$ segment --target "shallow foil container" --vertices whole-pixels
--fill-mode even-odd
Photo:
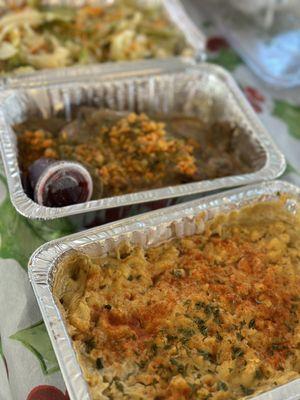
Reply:
[[[300,5],[299,0],[256,0],[252,1],[244,0],[231,0],[226,2],[222,0],[216,0],[205,3],[205,12],[209,18],[213,19],[217,25],[220,32],[224,35],[246,63],[258,77],[274,88],[288,89],[300,86]],[[224,2],[229,6],[224,8]]]
[[[0,133],[1,151],[8,182],[11,199],[16,209],[23,215],[29,218],[46,220],[99,210],[104,210],[132,205],[138,205],[218,190],[276,178],[285,170],[285,159],[277,148],[229,74],[223,68],[210,64],[202,63],[197,66],[189,65],[176,60],[172,62],[166,61],[140,62],[133,68],[127,63],[127,70],[124,65],[116,72],[112,72],[108,66],[100,74],[82,76],[79,81],[66,83],[61,82],[30,88],[5,90],[0,95]],[[197,116],[209,124],[226,119],[239,125],[242,129],[235,139],[235,147],[241,158],[248,162],[253,172],[241,175],[202,181],[95,200],[80,204],[58,208],[51,208],[38,205],[25,194],[22,184],[17,155],[16,137],[12,128],[14,124],[22,122],[31,116],[49,117],[58,113],[64,113],[67,121],[73,116],[73,108],[81,104],[86,104],[118,110],[129,110],[151,114],[165,114],[180,113],[191,116]]]
[[[194,23],[188,14],[189,6],[183,6],[180,0],[138,0],[144,7],[161,6],[172,24],[176,26],[179,31],[183,33],[187,44],[192,50],[192,59],[196,61],[200,61],[205,59],[205,52],[206,40],[204,35]],[[11,75],[0,78],[0,87],[8,88],[16,87],[16,88],[52,82],[58,79],[64,81],[77,79],[82,73],[91,74],[102,72],[102,65],[109,65],[113,71],[114,65],[118,65],[119,62],[106,63],[79,65],[61,68],[38,70],[33,72]],[[116,0],[41,0],[41,4],[45,5],[81,7],[87,5],[111,5]],[[29,0],[0,0],[0,10],[5,8],[10,5],[26,4]],[[137,61],[126,61],[130,64],[135,65]]]
[[[52,293],[52,283],[59,266],[59,262],[69,251],[78,250],[92,256],[103,256],[114,250],[122,243],[128,243],[146,248],[177,237],[182,237],[203,232],[205,223],[219,213],[226,213],[254,203],[278,198],[280,194],[287,194],[286,206],[289,211],[293,213],[300,207],[300,188],[282,181],[271,181],[225,192],[162,210],[152,212],[79,233],[45,244],[34,253],[29,263],[29,277],[40,308],[57,357],[71,399],[90,400],[90,395],[74,351],[63,320]],[[295,400],[299,398],[300,386],[300,378],[273,390],[255,397],[258,400]]]

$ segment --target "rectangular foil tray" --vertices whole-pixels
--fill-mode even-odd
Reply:
[[[225,192],[161,210],[148,213],[82,232],[48,243],[39,248],[32,256],[28,268],[29,277],[56,354],[71,400],[91,400],[89,392],[74,351],[63,320],[52,294],[52,283],[60,260],[68,251],[79,250],[91,256],[101,256],[114,249],[123,241],[146,248],[176,237],[182,237],[203,232],[204,223],[219,213],[226,213],[257,202],[275,199],[281,194],[287,194],[286,208],[291,212],[295,212],[300,206],[300,188],[282,181],[271,181]],[[294,400],[299,399],[300,387],[300,378],[280,387],[256,396],[253,400]],[[201,212],[201,219],[198,218]]]
[[[206,40],[204,35],[188,15],[189,5],[183,5],[180,0],[139,0],[143,5],[150,6],[161,6],[166,13],[170,20],[184,36],[187,43],[193,50],[193,59],[197,61],[201,61],[205,59],[205,52]],[[79,65],[61,68],[38,70],[33,72],[20,74],[10,75],[4,77],[0,77],[0,87],[9,88],[15,87],[17,88],[39,83],[48,83],[58,79],[64,80],[75,79],[82,73],[91,74],[101,72],[103,65],[111,65],[112,69],[114,64],[118,66],[119,62],[106,62],[97,64]],[[41,3],[45,5],[81,7],[88,4],[97,5],[111,5],[116,0],[42,0]],[[0,9],[5,8],[9,5],[13,5],[26,3],[27,0],[0,0]],[[130,64],[134,65],[137,61],[126,61]]]
[[[134,67],[127,62],[112,71],[109,66],[103,67],[101,74],[83,75],[76,81],[65,82],[60,81],[46,85],[7,90],[0,93],[0,137],[1,151],[12,202],[17,210],[27,218],[48,220],[87,212],[150,202],[208,192],[276,178],[285,170],[285,159],[268,134],[238,88],[230,74],[220,67],[210,64],[202,63],[196,66],[175,59],[171,61],[137,62]],[[100,199],[60,208],[52,208],[38,205],[25,194],[22,184],[17,155],[16,138],[12,126],[33,115],[41,116],[45,118],[63,111],[68,121],[72,116],[73,108],[81,104],[86,104],[118,110],[129,110],[154,114],[181,113],[192,116],[198,116],[209,124],[224,119],[235,122],[242,127],[244,133],[235,137],[235,145],[242,158],[246,160],[254,171],[246,174],[208,180]]]

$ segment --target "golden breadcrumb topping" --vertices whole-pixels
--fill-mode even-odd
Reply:
[[[56,275],[54,291],[63,313],[93,399],[218,400],[235,400],[264,391],[298,377],[300,372],[300,295],[300,214],[294,215],[285,209],[282,201],[271,201],[254,205],[216,218],[206,224],[204,233],[171,241],[145,250],[139,247],[120,250],[117,255],[90,258],[82,253],[73,253],[64,260]]]
[[[76,120],[62,128],[58,136],[41,129],[33,130],[25,129],[18,137],[21,167],[24,171],[37,159],[43,157],[58,159],[76,160],[86,166],[91,172],[95,185],[100,181],[104,189],[105,195],[116,195],[176,184],[193,179],[197,173],[197,164],[194,152],[199,145],[191,139],[180,139],[168,136],[164,123],[152,120],[144,114],[129,113],[121,118],[115,113],[115,122],[103,120],[106,114],[106,110],[98,111],[93,110],[96,115],[98,127],[95,135],[91,136],[87,126],[80,126]],[[72,137],[69,136],[72,129]]]
[[[157,120],[143,113],[139,114],[82,106],[73,120],[68,122],[62,117],[30,119],[14,127],[17,133],[20,167],[25,177],[31,164],[38,159],[43,157],[55,159],[76,161],[84,165],[89,171],[93,179],[94,187],[94,198],[106,197],[165,187],[254,171],[240,155],[235,145],[236,135],[240,133],[240,128],[227,121],[218,122],[208,127],[198,118],[186,116],[171,116]]]

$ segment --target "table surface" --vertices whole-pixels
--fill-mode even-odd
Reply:
[[[53,222],[51,226],[38,222],[31,222],[17,214],[10,201],[7,193],[6,180],[2,173],[0,178],[0,318],[0,400],[69,400],[59,367],[27,276],[26,268],[29,256],[37,247],[45,242],[72,232],[72,227],[66,219]],[[224,38],[219,35],[214,25],[210,20],[205,19],[200,22],[208,38],[207,47],[209,60],[223,66],[232,73],[251,104],[279,147],[285,155],[287,160],[287,169],[282,178],[296,184],[300,185],[300,89],[277,91],[266,86],[252,74],[232,48],[228,44]]]

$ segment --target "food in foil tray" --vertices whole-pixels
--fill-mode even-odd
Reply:
[[[47,201],[47,195],[39,196],[39,191],[45,187],[41,184],[37,190],[32,181],[32,170],[35,175],[38,168],[44,165],[44,160],[60,160],[77,162],[87,169],[93,181],[93,198],[97,199],[204,180],[250,172],[253,168],[236,149],[235,143],[242,131],[236,124],[226,121],[222,121],[209,125],[196,117],[180,115],[151,117],[143,113],[139,114],[86,106],[81,106],[75,112],[75,117],[67,123],[64,116],[57,116],[47,119],[33,117],[14,127],[17,136],[20,168],[23,174],[25,186],[30,197],[44,198],[44,205],[54,206],[51,200]]]
[[[54,273],[53,293],[65,322],[93,400],[108,399],[159,399],[236,400],[265,391],[299,377],[300,373],[300,320],[300,213],[293,214],[285,208],[286,199],[283,195],[279,200],[271,200],[244,207],[240,210],[217,216],[205,223],[203,233],[176,239],[145,249],[123,243],[101,257],[91,256],[74,250],[59,261]]]
[[[169,20],[161,6],[146,6],[135,0],[118,0],[103,6],[90,5],[78,8],[63,6],[44,6],[41,1],[27,2],[23,6],[5,9],[0,18],[0,73],[5,74],[13,72],[18,73],[32,72],[36,70],[111,61],[132,60],[148,58],[163,58],[173,56],[191,56],[193,52],[186,42],[184,36]]]

